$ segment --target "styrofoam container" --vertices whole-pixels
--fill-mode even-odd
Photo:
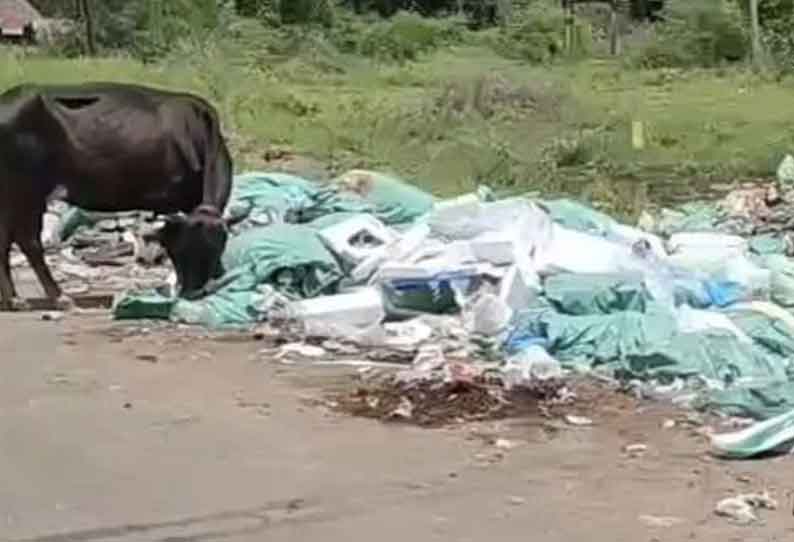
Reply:
[[[340,326],[361,327],[379,323],[385,316],[381,294],[377,288],[363,288],[354,292],[329,296],[323,296],[290,303],[287,307],[287,313],[303,322],[330,322]]]

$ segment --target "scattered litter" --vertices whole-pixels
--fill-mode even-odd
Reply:
[[[326,355],[326,351],[320,347],[311,345],[296,343],[289,344],[284,344],[274,358],[279,359],[290,356],[297,356],[309,358],[318,358]]]
[[[508,500],[509,504],[510,504],[514,506],[520,506],[525,504],[526,503],[526,499],[522,497],[515,496],[511,496]]]
[[[675,420],[669,419],[670,420],[665,420],[662,425],[662,428],[668,430],[675,428],[677,424]]]
[[[56,322],[62,320],[64,316],[64,313],[59,311],[49,311],[42,313],[41,318],[45,321],[51,321]]]
[[[648,446],[644,444],[631,444],[624,447],[624,452],[628,455],[634,457],[638,457],[644,455],[648,450]]]
[[[760,518],[756,515],[756,511],[761,509],[774,510],[778,509],[778,503],[766,493],[760,494],[744,494],[724,499],[719,502],[715,508],[715,513],[719,516],[729,518],[734,522],[741,525],[747,525],[759,522]]]
[[[720,414],[751,419],[753,425],[738,432],[711,436],[716,453],[733,457],[756,457],[773,450],[790,449],[794,438],[794,318],[788,311],[794,304],[794,205],[794,157],[787,155],[778,168],[778,183],[742,185],[718,202],[690,202],[678,208],[644,212],[637,226],[624,224],[583,204],[565,199],[542,201],[526,197],[496,198],[487,186],[453,200],[439,200],[410,183],[378,172],[353,170],[326,184],[281,173],[255,172],[236,175],[226,215],[234,224],[222,261],[224,273],[199,300],[176,299],[178,284],[161,248],[143,240],[161,221],[148,213],[91,213],[56,201],[48,206],[42,236],[57,279],[66,293],[118,292],[111,309],[116,320],[158,319],[213,328],[267,325],[274,346],[261,353],[282,360],[394,370],[388,379],[339,403],[346,411],[386,420],[391,415],[421,425],[436,425],[469,419],[488,419],[537,410],[568,392],[564,380],[574,373],[595,375],[649,397]],[[10,259],[15,271],[27,263],[16,250]],[[567,423],[580,426],[585,418],[568,415]],[[54,312],[41,318],[58,321]]]
[[[641,515],[638,519],[647,526],[651,528],[670,528],[685,522],[682,518],[666,516]]]
[[[570,415],[565,415],[565,421],[570,425],[579,427],[592,426],[593,424],[593,420],[587,417],[582,416]]]
[[[493,442],[495,447],[501,450],[511,450],[516,447],[515,443],[507,439],[502,438],[498,438]]]
[[[408,399],[402,396],[399,406],[391,412],[390,417],[395,418],[407,420],[412,418],[414,408],[413,403]]]

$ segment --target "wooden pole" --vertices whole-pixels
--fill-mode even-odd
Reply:
[[[567,55],[571,55],[574,49],[573,28],[574,21],[573,8],[574,0],[569,0],[565,3],[564,16],[565,32],[564,45]]]
[[[760,34],[760,28],[758,6],[758,0],[749,0],[751,24],[752,46],[752,53],[753,63],[756,68],[760,68],[762,64],[762,50]]]
[[[610,51],[611,55],[616,56],[621,53],[621,48],[619,31],[618,8],[616,0],[612,0],[610,3],[611,8],[610,17]]]

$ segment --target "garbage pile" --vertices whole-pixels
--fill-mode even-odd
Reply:
[[[488,188],[450,200],[439,200],[395,178],[369,171],[353,171],[323,186],[292,175],[256,172],[237,176],[228,215],[239,220],[223,258],[225,274],[206,298],[190,302],[153,290],[129,290],[114,306],[115,318],[162,318],[212,327],[264,324],[274,330],[299,329],[286,355],[322,361],[347,357],[372,359],[379,352],[385,362],[404,364],[392,378],[401,400],[384,403],[390,411],[417,414],[416,405],[428,388],[447,390],[467,381],[470,389],[495,382],[505,401],[511,389],[536,389],[544,401],[549,395],[542,382],[558,382],[569,373],[593,374],[629,385],[645,396],[669,399],[683,406],[761,421],[743,433],[714,437],[715,449],[730,456],[750,457],[794,440],[794,268],[784,210],[794,195],[782,181],[771,187],[744,187],[718,203],[694,203],[679,209],[647,213],[635,228],[569,199],[533,200],[522,197],[496,198]],[[310,351],[293,346],[314,343]],[[564,386],[554,392],[564,398]],[[427,357],[427,345],[436,347]]]
[[[166,265],[164,250],[158,245],[143,242],[143,234],[156,226],[155,217],[140,212],[114,213],[87,212],[58,201],[51,203],[43,218],[42,243],[55,278],[67,295],[105,294],[132,289],[160,288],[167,284],[172,273]],[[26,258],[16,249],[11,257],[11,266],[16,270],[27,265]]]

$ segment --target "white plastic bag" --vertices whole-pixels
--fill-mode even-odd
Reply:
[[[576,231],[554,224],[552,230],[551,242],[542,250],[537,251],[534,255],[534,266],[540,274],[552,274],[563,272],[588,274],[593,273],[614,273],[622,271],[636,270],[644,267],[643,261],[633,255],[630,247],[596,236]]]

